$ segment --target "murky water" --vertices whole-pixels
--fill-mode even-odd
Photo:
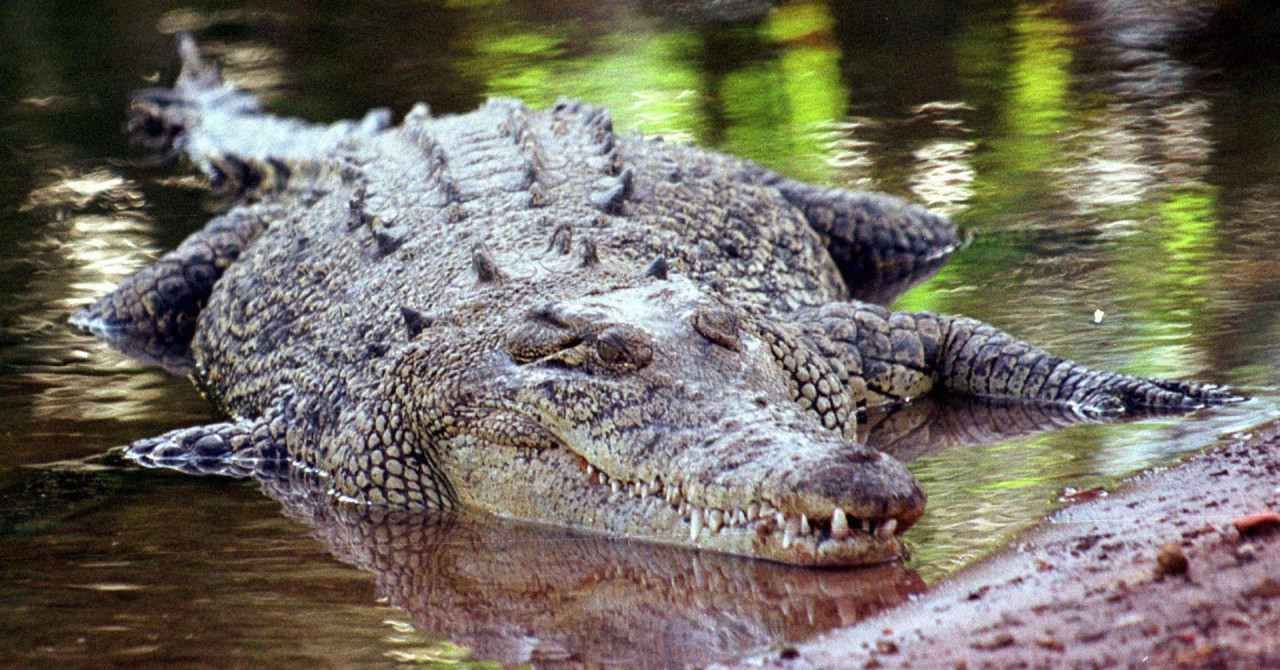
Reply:
[[[1280,83],[1274,14],[1174,49],[1139,32],[1054,3],[787,2],[771,13],[731,25],[664,10],[669,3],[452,1],[322,6],[272,1],[230,11],[221,3],[4,3],[0,11],[0,398],[0,655],[15,664],[451,664],[458,659],[616,662],[631,666],[706,662],[852,622],[993,550],[1052,510],[1063,489],[1107,484],[1271,419],[1280,405]],[[192,29],[233,81],[260,94],[275,111],[321,120],[356,116],[380,104],[402,112],[421,99],[440,112],[467,111],[488,96],[513,94],[539,106],[569,95],[609,105],[618,127],[696,141],[823,184],[890,191],[950,213],[978,236],[940,275],[897,301],[899,307],[969,314],[1078,360],[1126,372],[1227,382],[1255,396],[1242,405],[1120,425],[1070,425],[1069,417],[975,404],[920,406],[871,417],[869,439],[911,459],[930,496],[929,513],[911,533],[915,556],[906,567],[821,573],[464,519],[375,517],[329,506],[288,481],[268,484],[269,499],[251,482],[140,470],[103,453],[132,440],[211,419],[211,409],[185,380],[137,363],[65,325],[69,313],[180,241],[209,217],[210,201],[180,169],[154,168],[123,143],[124,100],[130,90],[173,75],[173,30]]]

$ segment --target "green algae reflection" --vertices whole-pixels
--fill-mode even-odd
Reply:
[[[469,70],[484,74],[485,95],[518,97],[535,107],[548,106],[561,97],[579,98],[609,108],[617,128],[717,147],[801,178],[823,181],[829,169],[817,158],[823,151],[815,127],[843,117],[847,96],[839,75],[839,48],[831,35],[832,21],[828,6],[822,3],[801,3],[782,6],[759,25],[691,27],[676,26],[623,9],[610,19],[617,29],[598,34],[580,23],[539,23],[515,20],[488,24],[473,36]]]

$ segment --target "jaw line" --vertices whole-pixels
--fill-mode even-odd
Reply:
[[[909,526],[895,518],[884,519],[856,518],[846,514],[843,528],[836,529],[834,517],[810,519],[800,513],[789,513],[768,501],[751,501],[728,510],[706,506],[685,498],[678,483],[665,482],[659,477],[645,481],[607,473],[581,454],[566,445],[566,449],[581,472],[585,486],[609,490],[607,504],[616,509],[631,507],[638,514],[651,513],[658,501],[680,521],[662,537],[638,533],[630,537],[697,548],[702,548],[787,563],[818,565],[843,565],[884,562],[897,558],[903,551],[902,534]],[[603,530],[596,526],[584,525],[587,530]]]
[[[657,477],[647,480],[607,472],[571,446],[571,442],[527,413],[507,407],[503,410],[515,413],[543,428],[556,444],[537,451],[535,458],[562,473],[565,486],[581,486],[592,492],[594,510],[581,509],[575,518],[558,518],[492,509],[497,515],[538,524],[575,528],[583,531],[720,552],[790,564],[844,566],[889,562],[903,553],[901,535],[910,524],[894,519],[872,518],[865,519],[846,514],[847,530],[842,538],[833,537],[833,517],[809,518],[767,500],[747,501],[730,509],[717,509],[702,501],[686,499],[681,484]],[[515,445],[487,442],[505,452],[528,455],[528,450]],[[600,518],[629,516],[641,523],[610,523]]]

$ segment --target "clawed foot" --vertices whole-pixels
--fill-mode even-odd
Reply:
[[[1224,386],[1175,380],[1149,379],[1124,375],[1105,375],[1097,387],[1086,392],[1068,403],[1074,410],[1085,416],[1094,417],[1112,416],[1137,411],[1160,411],[1185,412],[1207,406],[1240,402],[1246,399]]]
[[[221,423],[171,431],[161,436],[137,441],[125,448],[125,457],[147,467],[164,467],[197,474],[216,474],[246,477],[274,470],[287,463],[282,453],[270,447],[271,442],[264,429],[253,424]]]

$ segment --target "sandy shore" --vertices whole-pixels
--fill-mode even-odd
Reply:
[[[739,662],[741,667],[823,668],[1069,668],[1134,667],[1280,668],[1280,521],[1268,521],[1269,515],[1246,515],[1267,510],[1280,512],[1280,425],[1239,436],[1232,445],[1191,458],[1178,466],[1141,475],[1120,488],[1067,507],[1004,550],[947,579],[920,598],[849,628],[833,631],[797,647],[780,649]]]

